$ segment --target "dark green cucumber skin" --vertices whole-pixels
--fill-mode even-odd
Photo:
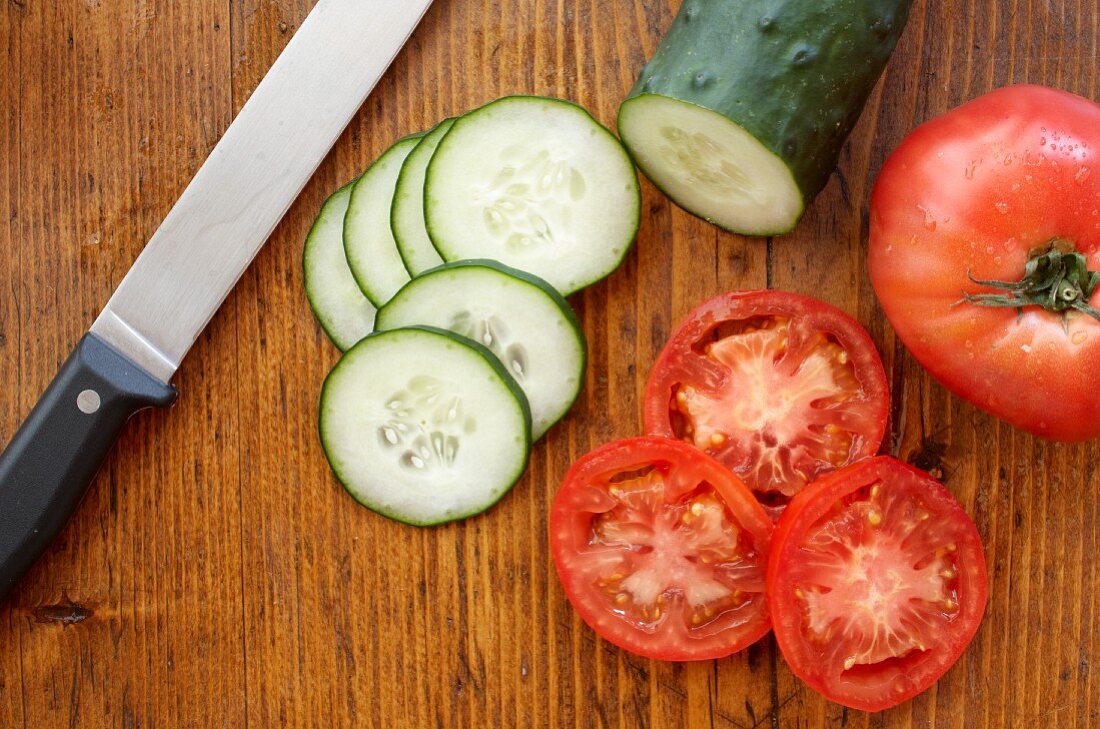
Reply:
[[[837,163],[839,153],[893,51],[904,28],[913,0],[685,0],[672,24],[626,101],[645,94],[656,94],[695,104],[720,113],[746,130],[788,165],[807,205],[826,184]]]

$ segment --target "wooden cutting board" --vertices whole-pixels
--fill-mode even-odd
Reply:
[[[457,525],[424,531],[388,522],[357,506],[329,475],[315,431],[318,388],[337,355],[314,322],[301,288],[301,242],[322,199],[400,137],[504,93],[560,95],[581,102],[607,124],[679,4],[674,0],[439,0],[188,358],[178,376],[181,399],[170,411],[145,413],[133,421],[71,524],[0,612],[0,727],[567,727],[1002,727],[1100,726],[1100,446],[1048,444],[1011,429],[955,398],[926,376],[894,336],[875,301],[865,270],[869,184],[889,151],[918,123],[987,90],[1021,80],[1058,86],[1096,99],[1100,12],[1094,0],[918,0],[896,54],[842,155],[839,170],[793,235],[768,241],[737,238],[683,213],[646,182],[638,245],[617,274],[573,299],[592,347],[586,386],[572,414],[535,448],[528,474],[492,512]],[[547,554],[547,505],[570,462],[600,442],[639,433],[643,379],[672,326],[699,301],[724,290],[766,286],[816,295],[849,312],[868,327],[886,363],[895,402],[885,450],[940,474],[981,529],[990,561],[990,599],[983,626],[965,656],[930,692],[873,717],[827,703],[790,675],[771,638],[726,660],[676,666],[637,658],[598,640],[567,605]],[[243,102],[312,6],[314,0],[3,0],[0,11],[0,380],[0,436],[10,436]]]

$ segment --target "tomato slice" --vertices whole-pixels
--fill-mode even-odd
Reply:
[[[881,360],[864,328],[840,310],[813,298],[771,290],[731,292],[707,301],[692,312],[668,341],[649,376],[645,397],[645,424],[648,433],[689,441],[734,471],[777,516],[787,499],[824,474],[876,452],[884,435],[889,405],[888,387]]]
[[[772,523],[741,480],[708,456],[681,441],[641,436],[610,443],[583,456],[569,470],[552,506],[550,529],[551,552],[566,596],[587,624],[607,641],[643,656],[665,660],[698,660],[722,657],[745,648],[766,634],[770,626],[765,595],[765,570]]]
[[[829,699],[853,708],[875,711],[899,704],[929,687],[954,664],[977,631],[987,598],[987,575],[982,543],[976,527],[950,492],[927,474],[884,455],[858,463],[814,483],[794,498],[778,523],[769,557],[769,600],[777,642],[792,672]]]

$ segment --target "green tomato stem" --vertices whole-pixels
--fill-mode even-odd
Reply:
[[[1068,320],[1072,312],[1082,312],[1100,321],[1100,311],[1090,305],[1089,301],[1100,282],[1100,273],[1088,270],[1086,257],[1078,251],[1072,242],[1061,238],[1054,238],[1030,251],[1023,278],[1018,281],[985,280],[976,278],[968,271],[968,278],[975,284],[1001,290],[1006,293],[976,293],[962,292],[963,297],[957,304],[967,303],[984,307],[1013,307],[1021,315],[1025,306],[1037,306],[1063,317],[1063,325],[1068,331]]]

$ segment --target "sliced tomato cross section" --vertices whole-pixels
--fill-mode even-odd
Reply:
[[[642,436],[610,443],[582,457],[571,467],[555,500],[550,523],[551,552],[566,595],[587,624],[608,641],[642,656],[667,660],[700,660],[726,656],[748,646],[767,633],[770,625],[765,594],[765,567],[772,525],[767,515],[736,476],[705,454],[680,441]]]
[[[813,298],[780,291],[738,291],[713,298],[692,311],[666,344],[651,372],[645,393],[645,425],[650,434],[679,438],[712,455],[742,478],[776,517],[789,498],[817,477],[876,452],[882,440],[889,408],[888,389],[882,363],[869,337],[859,324],[839,310]]]
[[[887,456],[862,461],[810,485],[793,499],[777,525],[769,560],[769,599],[778,645],[793,672],[829,699],[860,710],[879,710],[897,704],[928,688],[954,664],[977,630],[987,597],[986,566],[980,537],[973,522],[947,489],[926,474]]]

